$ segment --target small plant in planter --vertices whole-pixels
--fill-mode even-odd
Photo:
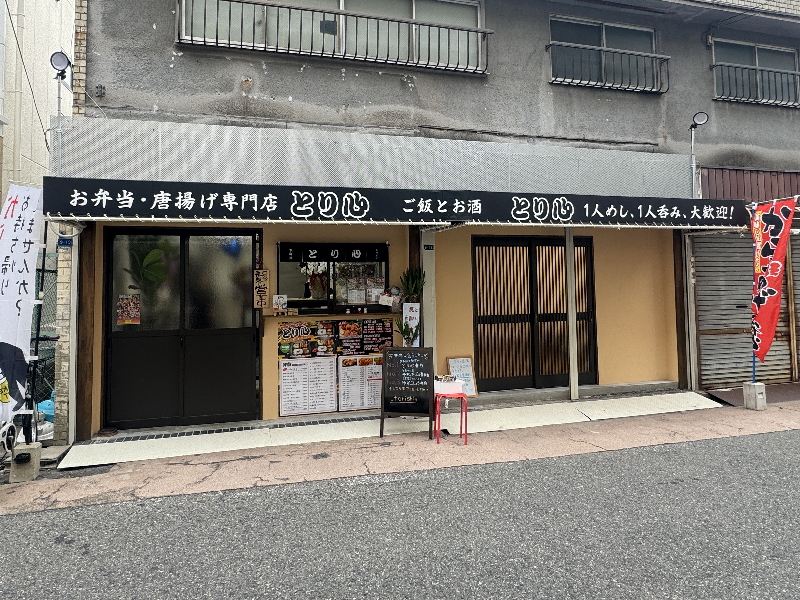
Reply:
[[[412,327],[408,323],[404,322],[402,318],[398,317],[396,321],[396,331],[403,337],[404,347],[411,347],[415,339],[417,339],[419,335],[419,325]]]
[[[405,297],[405,302],[418,303],[424,287],[425,279],[425,272],[420,268],[408,269],[401,275],[400,281],[402,290]]]

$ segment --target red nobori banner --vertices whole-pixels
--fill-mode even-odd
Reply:
[[[754,242],[754,281],[752,303],[752,325],[753,353],[763,362],[773,340],[779,319],[782,285],[786,251],[797,197],[757,204],[753,212],[751,230]]]

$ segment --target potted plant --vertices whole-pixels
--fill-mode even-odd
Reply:
[[[418,303],[424,287],[425,279],[425,272],[420,268],[407,269],[401,276],[400,281],[402,290],[405,297],[404,302]]]
[[[398,317],[396,321],[396,331],[400,334],[403,339],[403,343],[404,347],[411,347],[419,335],[419,324],[415,326],[410,326],[409,323],[405,322],[402,317]]]

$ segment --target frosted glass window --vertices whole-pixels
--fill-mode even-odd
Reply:
[[[226,328],[238,328],[251,327],[253,320],[252,304],[253,300],[252,263],[253,257],[252,238],[240,236],[191,236],[188,243],[188,265],[185,303],[187,326],[191,329]]]

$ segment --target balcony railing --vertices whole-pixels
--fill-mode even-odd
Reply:
[[[800,107],[798,88],[800,81],[800,72],[745,66],[727,63],[718,63],[711,65],[715,80],[715,98],[720,100],[794,107]]]
[[[487,69],[488,48],[487,39],[492,30],[430,23],[407,19],[379,17],[338,10],[325,10],[294,7],[270,2],[210,0],[176,0],[176,42],[181,43],[374,62],[470,73],[485,73]]]
[[[551,83],[653,93],[665,93],[669,87],[668,56],[561,42],[552,42],[546,47],[551,56]]]

